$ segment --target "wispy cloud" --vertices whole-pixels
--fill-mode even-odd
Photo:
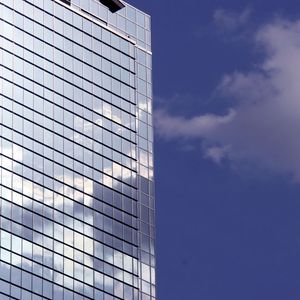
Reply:
[[[187,138],[185,139],[204,137],[208,135],[218,128],[222,125],[232,122],[235,115],[235,111],[231,110],[225,116],[220,116],[212,114],[208,114],[194,117],[190,119],[185,118],[180,116],[172,116],[168,114],[165,110],[157,110],[155,114],[155,123],[159,131],[160,135],[166,138]]]
[[[204,157],[210,159],[214,162],[218,164],[220,164],[223,159],[230,153],[230,147],[228,146],[212,146],[204,148]]]
[[[197,38],[201,38],[204,36],[215,36],[222,37],[223,41],[234,41],[242,39],[249,36],[253,30],[253,22],[251,22],[251,18],[253,13],[252,7],[248,6],[240,10],[227,9],[223,8],[218,8],[213,11],[211,23],[206,26],[200,27],[195,31],[195,35]]]
[[[259,48],[264,52],[264,59],[262,64],[250,72],[246,73],[238,71],[224,76],[216,90],[219,97],[230,97],[234,99],[236,104],[228,109],[228,113],[224,115],[208,114],[187,118],[183,116],[173,116],[164,111],[157,111],[156,116],[156,124],[158,133],[163,137],[171,139],[198,140],[202,141],[204,149],[204,157],[211,159],[215,162],[219,163],[226,158],[235,164],[246,162],[275,171],[292,175],[295,180],[300,181],[300,140],[299,136],[300,128],[300,21],[292,22],[280,19],[265,25],[258,30],[253,39],[254,47]]]
[[[247,7],[240,11],[237,11],[233,10],[220,8],[215,10],[213,17],[214,23],[217,28],[222,31],[236,31],[240,29],[245,26],[248,22],[250,18],[252,11],[250,7]]]

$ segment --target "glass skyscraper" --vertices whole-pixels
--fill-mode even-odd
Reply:
[[[0,0],[0,299],[38,300],[42,299],[69,300],[95,299],[100,300],[156,300],[154,241],[155,237],[153,167],[152,99],[150,16],[120,0]]]

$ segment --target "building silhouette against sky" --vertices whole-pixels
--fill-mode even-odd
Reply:
[[[41,299],[72,300],[94,299],[101,300],[155,300],[154,208],[153,165],[152,99],[150,20],[149,16],[122,1],[114,0],[0,0],[0,215],[0,299],[37,300]]]

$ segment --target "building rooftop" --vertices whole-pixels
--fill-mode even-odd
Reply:
[[[125,7],[125,6],[121,1],[117,0],[100,0],[100,2],[104,5],[108,7],[111,12],[115,12]]]

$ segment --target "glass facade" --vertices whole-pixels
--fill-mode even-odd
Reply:
[[[42,299],[73,300],[93,299],[102,300],[156,300],[155,275],[155,232],[153,170],[152,90],[150,20],[149,16],[127,4],[116,12],[112,12],[107,1],[85,0],[0,0],[0,299],[38,300]]]

